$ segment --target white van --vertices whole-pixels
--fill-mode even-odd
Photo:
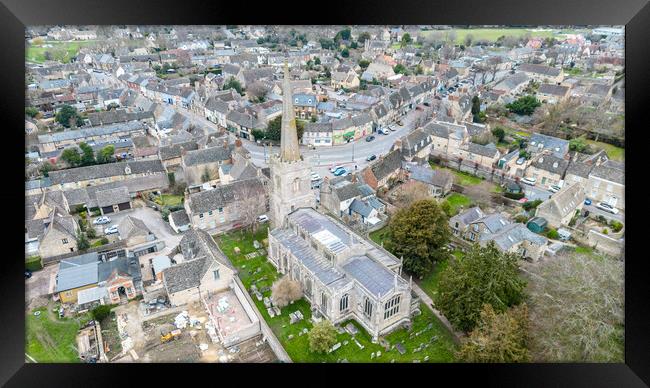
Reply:
[[[377,130],[379,131],[378,132],[384,135],[389,135],[390,133],[391,132],[387,129],[385,128],[381,128]]]

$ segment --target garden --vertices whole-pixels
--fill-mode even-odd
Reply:
[[[413,318],[411,330],[399,329],[386,336],[376,344],[372,343],[370,335],[355,321],[344,322],[337,331],[336,340],[340,347],[333,352],[325,353],[310,352],[308,334],[312,327],[310,305],[305,299],[301,299],[283,308],[279,316],[270,317],[263,302],[253,297],[256,306],[291,358],[295,362],[440,362],[450,362],[454,360],[455,347],[451,335],[426,306],[421,305],[422,314]],[[271,296],[270,288],[274,281],[280,276],[264,254],[250,259],[245,256],[258,250],[253,245],[253,240],[262,241],[267,237],[267,227],[262,227],[255,233],[240,231],[214,237],[221,248],[238,270],[240,278],[248,290],[254,284],[266,298]],[[293,324],[290,323],[290,314],[298,310],[303,314],[303,319]],[[350,332],[344,329],[349,323],[354,327]],[[235,247],[239,248],[239,253],[235,253]]]

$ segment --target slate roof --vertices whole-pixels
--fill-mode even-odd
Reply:
[[[393,173],[397,170],[401,168],[401,154],[400,150],[395,150],[390,152],[383,157],[381,157],[374,163],[370,167],[373,174],[378,181],[388,176]]]
[[[127,187],[130,194],[134,194],[142,191],[167,188],[169,185],[167,174],[156,174],[154,175],[147,175],[98,185],[68,190],[65,193],[69,206],[75,206],[81,204],[85,204],[89,207],[97,207],[96,198],[96,193],[100,191],[116,188],[122,186]]]
[[[126,216],[118,225],[118,229],[121,239],[128,239],[137,236],[146,236],[152,233],[141,219],[130,216]]]
[[[103,136],[109,136],[115,133],[126,132],[134,132],[144,130],[144,127],[142,123],[138,121],[131,121],[129,122],[107,125],[85,128],[74,130],[70,130],[37,136],[39,143],[44,144],[42,143],[58,142],[82,139],[90,137]]]
[[[188,225],[190,224],[190,220],[184,208],[170,213],[169,216],[177,227]]]
[[[96,203],[98,207],[102,207],[114,205],[123,203],[130,202],[131,198],[129,192],[128,187],[124,186],[119,186],[121,187],[112,188],[96,192]]]
[[[519,66],[518,70],[522,72],[527,72],[539,74],[547,76],[555,77],[559,75],[561,70],[557,68],[552,67],[538,64],[524,63]]]
[[[620,184],[624,184],[624,169],[620,168],[621,167],[611,163],[610,164],[611,160],[605,163],[594,167],[591,172],[590,175],[604,180]]]
[[[589,175],[594,166],[593,164],[589,164],[578,161],[577,162],[571,161],[566,171],[567,176],[570,174],[584,178],[588,178]]]
[[[517,73],[507,76],[495,85],[493,89],[510,91],[511,90],[524,83],[529,81],[529,77],[525,73],[521,72],[517,72]]]
[[[96,260],[92,262],[78,265],[70,266],[66,268],[60,268],[57,274],[56,292],[64,291],[92,284],[96,284],[98,281],[98,261]]]
[[[453,182],[453,177],[451,173],[445,170],[434,170],[428,165],[421,166],[410,166],[410,178],[418,181],[438,187],[444,187]]]
[[[235,146],[231,144],[228,148],[221,146],[217,146],[209,148],[189,151],[183,156],[183,162],[185,166],[192,166],[199,165],[221,161],[229,160],[232,152]]]
[[[49,172],[49,176],[52,184],[59,184],[89,180],[109,177],[127,175],[124,169],[128,166],[131,170],[131,174],[160,173],[164,173],[165,170],[160,160],[144,160],[140,161],[128,161],[81,167]]]
[[[369,217],[371,213],[374,208],[367,203],[368,202],[358,199],[354,199],[351,204],[350,206],[350,210],[355,213],[362,215],[364,217]]]
[[[362,195],[360,188],[362,184],[358,182],[354,183],[345,180],[342,182],[349,182],[346,184],[335,185],[334,188],[338,198],[340,201],[344,201]]]
[[[183,150],[189,151],[198,150],[198,145],[195,141],[191,140],[186,142],[177,143],[165,146],[159,148],[159,156],[161,160],[167,160],[177,158],[181,156]]]
[[[585,199],[584,187],[579,183],[574,183],[573,185],[564,187],[549,199],[538,206],[536,210],[536,215],[547,218],[546,214],[552,213],[559,218],[563,218],[573,212],[582,204]]]
[[[468,209],[461,213],[449,219],[449,224],[454,225],[456,221],[459,221],[466,225],[468,225],[485,216],[483,212],[479,207],[474,207]]]
[[[541,84],[539,88],[538,93],[552,95],[556,96],[561,97],[566,95],[570,87],[559,85],[552,84],[548,84],[544,83],[546,84]]]
[[[499,152],[494,144],[490,143],[486,145],[479,144],[470,142],[467,147],[468,151],[471,153],[479,155],[493,158],[497,156]]]
[[[423,148],[431,144],[432,140],[430,134],[424,128],[420,128],[411,132],[405,136],[401,138],[402,144],[402,151],[403,155],[413,156],[419,151]]]
[[[227,206],[237,201],[239,201],[254,195],[261,195],[265,192],[263,185],[259,179],[249,179],[245,180],[240,180],[224,185],[219,185],[213,189],[199,192],[190,195],[188,201],[189,207],[192,213],[198,214],[216,210]]]
[[[104,262],[100,262],[98,265],[98,282],[104,282],[108,280],[113,272],[117,271],[118,274],[132,277],[135,283],[141,279],[141,274],[139,262],[135,257],[120,257],[115,259]]]
[[[342,265],[342,269],[372,294],[376,296],[385,295],[389,293],[394,288],[395,284],[404,284],[406,281],[395,273],[387,269],[366,256],[354,256]]]
[[[503,228],[502,230],[495,234],[483,234],[480,239],[481,243],[486,243],[490,241],[494,241],[496,246],[503,251],[507,251],[514,245],[526,240],[537,245],[542,245],[546,244],[548,240],[544,237],[531,232],[524,224],[518,223],[512,223]]]
[[[568,161],[562,158],[557,157],[552,155],[542,155],[534,158],[530,166],[546,171],[557,174],[562,175],[564,174],[568,166]]]
[[[556,157],[562,158],[569,150],[569,141],[562,139],[537,133],[534,133],[528,140],[528,145],[527,149],[534,153],[540,151],[539,144],[543,145],[542,149],[551,151]]]
[[[187,261],[181,263],[164,269],[163,272],[163,279],[168,293],[174,293],[192,288],[198,287],[201,280],[208,268],[206,262],[210,263],[209,259],[204,256],[199,258]]]
[[[510,221],[502,215],[498,213],[493,213],[495,214],[490,214],[483,217],[473,222],[472,224],[480,223],[484,223],[486,227],[488,233],[496,233],[503,229],[506,226],[510,224]]]

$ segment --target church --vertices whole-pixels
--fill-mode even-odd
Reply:
[[[279,272],[302,284],[305,298],[310,302],[313,315],[323,317],[336,324],[353,318],[368,331],[374,340],[409,322],[412,315],[419,313],[419,298],[411,291],[411,282],[401,278],[402,261],[395,256],[359,235],[336,220],[317,211],[315,197],[311,190],[311,165],[300,155],[288,68],[285,64],[283,87],[283,107],[280,154],[271,155],[270,168],[272,185],[270,198],[271,224],[272,228],[269,232],[269,259]]]

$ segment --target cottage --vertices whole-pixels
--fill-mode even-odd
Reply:
[[[553,155],[543,155],[533,158],[532,162],[525,173],[526,177],[532,178],[536,180],[536,184],[540,185],[544,187],[556,185],[558,186],[562,184],[563,178],[568,166],[568,161],[562,158],[559,158]]]
[[[433,170],[429,164],[420,165],[408,166],[408,175],[411,180],[426,184],[430,195],[436,198],[444,197],[450,192],[453,184],[453,177],[451,173],[445,170]]]
[[[372,164],[364,169],[361,174],[364,180],[369,186],[375,190],[390,185],[390,179],[400,179],[401,175],[402,157],[400,150],[394,150],[386,154],[381,156]]]
[[[515,253],[522,258],[537,261],[541,258],[545,251],[548,241],[545,237],[536,234],[532,232],[521,223],[513,223],[507,225],[497,233],[491,234],[486,234],[481,237],[480,244],[483,246],[493,242],[497,248],[503,252]]]
[[[571,220],[583,206],[585,198],[585,191],[583,185],[575,183],[572,185],[567,185],[546,201],[545,201],[536,208],[535,216],[545,218],[551,227],[557,228],[568,225]]]

